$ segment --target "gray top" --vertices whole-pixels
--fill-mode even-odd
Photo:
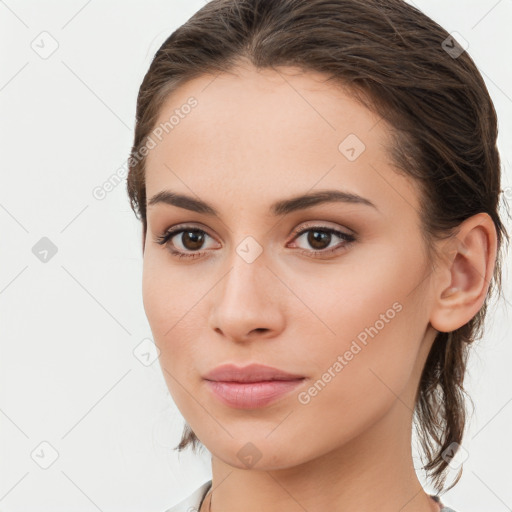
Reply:
[[[430,495],[433,499],[441,505],[441,511],[439,512],[456,512],[455,510],[451,508],[444,505],[438,496]]]
[[[212,480],[209,480],[196,489],[191,495],[174,506],[166,510],[165,512],[198,512],[201,504],[212,485]],[[444,505],[438,496],[430,496],[442,506],[441,512],[455,512],[454,510]]]

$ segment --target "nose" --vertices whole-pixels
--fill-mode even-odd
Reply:
[[[232,266],[219,283],[212,294],[212,303],[210,317],[210,324],[215,332],[235,342],[245,342],[254,339],[275,337],[284,329],[285,321],[283,312],[286,289],[276,276],[266,265],[265,259],[261,256],[250,264],[236,254],[232,261]]]

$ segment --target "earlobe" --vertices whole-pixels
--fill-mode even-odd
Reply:
[[[471,320],[481,308],[485,300],[493,274],[496,260],[497,242],[497,235],[494,223],[489,215],[485,213],[479,213],[467,219],[460,226],[458,231],[449,241],[445,248],[444,255],[436,273],[434,285],[434,299],[430,322],[435,329],[442,332],[450,332],[459,328]]]

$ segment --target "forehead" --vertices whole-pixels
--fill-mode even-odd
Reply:
[[[165,188],[210,197],[214,189],[219,200],[244,202],[250,193],[269,198],[268,202],[307,191],[314,187],[329,188],[342,187],[364,196],[382,196],[385,183],[396,190],[387,190],[390,198],[397,195],[396,187],[409,188],[402,177],[392,171],[392,163],[385,146],[390,143],[388,126],[380,117],[360,104],[338,85],[325,83],[326,77],[318,73],[304,72],[296,68],[259,69],[250,66],[217,75],[205,75],[183,84],[170,95],[161,108],[156,126],[164,128],[155,140],[157,144],[148,154],[146,165],[147,198]]]
[[[222,141],[232,145],[243,138],[246,144],[251,140],[271,139],[275,141],[268,150],[285,143],[293,144],[306,143],[306,147],[317,146],[317,141],[334,142],[350,132],[362,138],[385,136],[387,130],[380,117],[357,102],[339,85],[328,83],[325,75],[290,67],[270,69],[257,69],[252,66],[243,66],[235,69],[229,73],[202,76],[185,83],[170,94],[160,110],[157,126],[165,125],[172,115],[185,107],[190,98],[194,98],[198,104],[187,114],[180,116],[180,123],[171,128],[176,142],[180,139],[180,131],[184,137],[187,126],[193,124],[195,141],[200,139],[203,144],[210,140],[215,147]],[[382,125],[374,131],[377,124]],[[191,134],[186,132],[188,140]]]

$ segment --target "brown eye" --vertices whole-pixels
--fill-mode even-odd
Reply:
[[[204,232],[197,230],[187,230],[182,232],[181,238],[181,242],[186,249],[192,251],[201,249],[204,242]]]
[[[317,250],[321,250],[326,248],[329,244],[333,234],[322,231],[314,230],[310,230],[308,235],[307,240],[311,247]]]
[[[299,232],[296,236],[294,240],[299,240],[304,237],[310,249],[301,248],[301,252],[312,257],[322,257],[345,249],[356,240],[356,236],[332,228],[319,226],[312,226]],[[342,241],[337,243],[334,247],[329,247],[334,240],[336,243],[336,238]]]
[[[174,229],[169,230],[161,236],[156,237],[155,241],[159,244],[165,246],[170,252],[174,256],[181,258],[196,258],[202,256],[205,243],[207,238],[213,238],[204,231],[198,228],[186,227],[177,227]]]

